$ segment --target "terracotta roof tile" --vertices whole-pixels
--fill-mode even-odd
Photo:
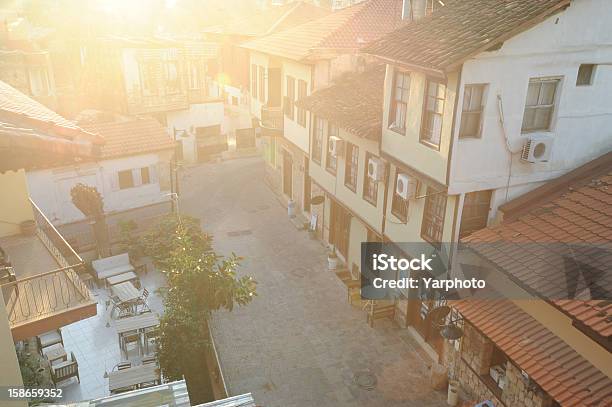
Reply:
[[[492,0],[450,0],[445,2],[445,6],[440,8],[432,14],[405,26],[377,40],[363,48],[363,52],[373,54],[395,62],[410,64],[438,70],[442,70],[462,61],[473,55],[485,50],[540,21],[540,17],[549,15],[559,8],[569,4],[571,0],[514,0],[510,1]]]
[[[612,399],[612,380],[586,360],[563,341],[512,302],[507,300],[490,300],[468,299],[450,303],[462,314],[464,318],[495,343],[516,365],[522,369],[545,391],[563,406],[609,406]]]
[[[296,102],[296,106],[304,108],[335,125],[355,135],[375,140],[379,140],[381,136],[382,122],[383,86],[385,74],[384,65],[373,67],[362,73],[348,73],[337,79],[333,85],[315,92],[311,95]]]
[[[369,0],[347,8],[334,12],[329,15],[295,27],[242,44],[245,48],[268,54],[299,60],[305,59],[318,50],[356,50],[366,43],[374,40],[405,24],[401,18],[402,0]]]
[[[103,123],[81,124],[85,129],[98,134],[106,141],[102,149],[101,158],[110,158],[124,156],[141,154],[163,150],[169,150],[174,148],[174,143],[172,139],[168,134],[166,129],[156,120],[152,118],[132,118],[134,119]]]
[[[533,290],[542,297],[550,300],[566,313],[608,341],[612,339],[612,298],[607,298],[611,295],[604,291],[612,287],[612,273],[609,266],[612,262],[612,254],[609,250],[612,239],[612,176],[612,152],[593,161],[517,199],[517,203],[509,202],[506,206],[511,209],[508,213],[508,220],[497,226],[485,228],[463,239],[467,243],[471,243],[483,256],[500,266],[505,273],[517,279],[526,289]],[[580,245],[580,261],[600,272],[596,282],[589,282],[588,298],[567,299],[568,285],[565,274],[564,253],[553,249],[552,243],[566,243]],[[498,250],[491,245],[480,245],[492,242],[518,242],[521,256],[517,256],[508,245],[502,244]],[[516,259],[529,259],[528,267]],[[548,194],[553,189],[555,194]]]

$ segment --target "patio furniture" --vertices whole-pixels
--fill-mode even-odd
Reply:
[[[123,302],[135,302],[141,295],[138,289],[130,282],[125,282],[111,286],[111,290],[113,294],[119,298]]]
[[[0,264],[0,285],[16,281],[16,277],[12,266],[1,266]]]
[[[141,336],[139,330],[130,331],[123,333],[120,337],[120,347],[121,351],[125,353],[127,359],[129,354],[130,348],[129,350],[129,345],[134,344],[134,350],[135,348],[140,356],[141,352]]]
[[[148,356],[142,359],[142,363],[143,365],[150,364],[157,364],[157,357],[153,355],[154,356]]]
[[[110,298],[113,305],[111,312],[111,318],[115,310],[119,310],[118,318],[123,318],[133,316],[134,313],[133,304],[129,302],[124,302],[120,300],[118,296],[114,296]]]
[[[153,327],[144,328],[144,340],[145,354],[150,354],[150,347],[153,347],[155,352],[157,351],[157,341],[158,343],[160,333],[159,326],[155,326]]]
[[[61,343],[56,343],[56,344],[46,347],[42,351],[43,355],[49,362],[53,366],[55,361],[66,361],[67,356],[66,352]]]
[[[126,356],[128,351],[126,346],[124,346],[125,338],[128,337],[131,343],[137,341],[132,336],[135,331],[139,345],[139,354],[142,354],[140,347],[142,344],[142,337],[146,328],[156,327],[159,326],[159,318],[157,314],[150,312],[117,320],[115,326],[118,334],[120,347],[123,352],[125,350]]]
[[[161,380],[157,365],[155,364],[145,364],[141,365],[135,366],[126,369],[115,371],[109,373],[109,389],[112,394],[137,388],[139,388],[144,384],[145,386],[151,383],[159,384]]]
[[[70,353],[70,359],[54,365],[51,365],[51,377],[52,381],[56,387],[58,383],[67,379],[74,377],[76,377],[80,384],[80,379],[79,375],[78,364],[73,352]]]
[[[119,255],[109,257],[92,261],[92,267],[96,273],[98,280],[101,281],[113,276],[129,272],[134,272],[135,270],[130,261],[128,253],[124,253]]]
[[[118,363],[115,367],[116,369],[117,370],[122,370],[130,368],[132,366],[131,362],[127,361],[123,362]]]
[[[128,272],[109,277],[106,280],[107,285],[110,286],[116,285],[125,282],[129,281],[133,283],[135,287],[140,288],[141,284],[138,276],[135,272],[131,271]]]
[[[39,351],[41,355],[44,348],[57,344],[63,345],[63,339],[62,334],[60,328],[54,330],[46,332],[36,337],[37,342]]]
[[[150,310],[148,306],[147,301],[149,295],[149,291],[145,288],[144,287],[142,294],[139,298],[136,299],[135,304],[137,310],[139,305],[140,307],[141,305],[141,312],[151,311]]]

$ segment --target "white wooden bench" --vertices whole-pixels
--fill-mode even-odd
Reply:
[[[135,270],[130,261],[128,253],[124,253],[119,255],[109,257],[92,261],[92,267],[96,274],[98,280],[101,281],[113,276],[130,272],[134,272]]]
[[[56,387],[58,383],[73,377],[76,377],[80,384],[80,380],[78,368],[78,364],[73,352],[71,352],[71,356],[69,360],[59,363],[53,364],[51,367],[51,377],[53,382]]]

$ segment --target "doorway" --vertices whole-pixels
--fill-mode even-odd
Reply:
[[[337,251],[346,259],[348,258],[348,251],[350,231],[351,215],[347,210],[335,201],[331,200],[330,215],[331,220],[330,225],[330,243],[333,244]]]

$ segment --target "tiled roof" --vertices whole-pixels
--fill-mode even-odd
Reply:
[[[299,25],[322,17],[330,13],[329,9],[315,6],[301,1],[298,1],[281,6],[270,7],[252,12],[248,14],[240,14],[237,18],[232,15],[228,16],[226,24],[206,28],[204,32],[223,34],[228,34],[252,37],[266,35]]]
[[[569,315],[607,340],[609,347],[612,336],[612,299],[602,291],[612,287],[612,273],[609,267],[612,262],[610,247],[612,240],[612,151],[575,170],[534,190],[523,196],[500,207],[505,219],[500,225],[486,228],[474,233],[462,241],[469,243],[482,255],[499,266],[502,271],[528,291],[551,301]],[[565,256],[568,251],[560,244],[572,244],[573,257],[582,263],[580,267],[597,271],[596,281],[585,281],[589,288],[573,299],[567,297],[568,289],[573,286],[566,276]],[[508,248],[513,243],[518,244],[522,251],[521,257],[531,259],[531,262],[517,262]],[[590,251],[595,244],[600,249],[595,252]]]
[[[79,158],[96,155],[97,150],[93,144],[102,144],[102,140],[94,134],[88,133],[73,122],[66,119],[33,99],[7,84],[0,81],[0,171],[35,168],[53,163],[72,161]]]
[[[372,68],[362,73],[349,73],[342,76],[331,86],[316,91],[311,95],[296,102],[296,106],[305,108],[320,117],[327,120],[333,124],[348,131],[354,135],[380,141],[382,125],[383,88],[385,73],[384,64]]]
[[[102,149],[101,158],[110,158],[141,154],[163,150],[174,149],[174,142],[168,134],[166,129],[156,120],[152,118],[129,118],[131,119],[102,123],[81,124],[85,129],[98,134],[106,141]]]
[[[245,48],[272,55],[284,57],[295,60],[302,60],[318,51],[329,50],[333,51],[342,50],[356,50],[366,43],[374,40],[399,27],[404,23],[401,18],[402,0],[370,0],[332,13],[316,20],[242,44]]]
[[[376,55],[390,61],[437,70],[443,70],[463,61],[468,58],[492,47],[531,27],[557,10],[569,4],[569,0],[447,0],[445,5],[429,15],[383,37],[364,47],[363,52]]]
[[[512,302],[507,300],[483,300],[469,299],[452,303],[469,322],[490,339],[519,367],[525,371],[539,386],[563,406],[609,406],[612,399],[612,380],[586,360],[561,339]]]
[[[80,130],[74,123],[64,118],[55,112],[4,82],[0,81],[0,111],[7,112],[22,118],[27,119],[41,123],[47,123],[50,125],[61,127],[65,129]]]

